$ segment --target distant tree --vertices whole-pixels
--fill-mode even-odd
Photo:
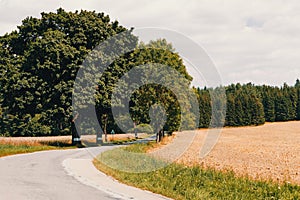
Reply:
[[[200,115],[199,118],[199,128],[208,128],[210,124],[212,112],[211,104],[211,100],[209,92],[210,91],[205,88],[202,90],[199,89],[201,88],[197,88],[195,92],[198,94],[199,108]]]
[[[275,101],[274,90],[272,87],[263,85],[265,86],[259,87],[259,92],[260,90],[263,106],[264,106],[265,120],[269,122],[274,122],[276,118],[275,113]]]
[[[265,122],[263,106],[262,101],[260,96],[257,92],[255,86],[250,83],[245,85],[237,84],[236,85],[232,84],[226,88],[227,94],[227,108],[226,125],[231,126],[259,125]]]
[[[186,108],[180,107],[178,99],[172,91],[164,85],[154,84],[148,84],[141,87],[132,94],[130,104],[130,109],[132,117],[133,118],[140,123],[150,123],[149,109],[153,105],[158,103],[163,105],[167,115],[166,123],[163,128],[170,132],[176,131],[180,128],[187,129],[193,125],[195,117],[192,112],[189,111],[192,105],[185,103]],[[187,72],[182,60],[171,44],[164,39],[159,39],[154,41],[151,41],[147,44],[141,43],[138,49],[133,52],[134,60],[130,64],[142,70],[144,64],[148,63],[151,68],[156,68],[156,64],[159,64],[173,68],[176,72],[180,73],[190,85],[192,78]],[[172,74],[161,76],[166,82],[173,82],[173,88],[180,87],[178,80],[174,81]],[[191,120],[182,122],[183,127],[180,127],[182,117],[182,114],[189,117],[184,118]],[[148,79],[152,74],[145,74],[138,79]],[[162,72],[156,71],[157,75],[164,73]],[[189,112],[181,113],[182,110],[186,110]],[[189,90],[189,86],[187,86],[186,90]]]
[[[295,89],[296,88],[290,87],[286,84],[284,84],[283,87],[280,88],[275,95],[276,98],[275,103],[275,107],[276,121],[283,121],[294,120],[296,119],[297,101],[297,93]]]
[[[226,126],[238,126],[237,122],[236,121],[235,101],[235,98],[233,94],[232,93],[228,93],[230,94],[227,94],[227,104],[226,121]]]
[[[296,81],[295,87],[297,95],[297,102],[296,115],[296,119],[299,120],[300,120],[300,82],[298,78]]]

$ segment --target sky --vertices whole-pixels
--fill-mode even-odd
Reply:
[[[296,0],[254,0],[250,1],[238,0],[136,0],[44,0],[0,0],[0,35],[16,30],[21,21],[28,16],[40,17],[40,12],[55,12],[57,8],[61,7],[68,11],[81,10],[93,10],[108,14],[112,20],[118,20],[120,24],[128,28],[133,27],[137,28],[148,27],[153,27],[171,30],[179,33],[189,38],[203,48],[215,65],[222,79],[222,83],[226,85],[239,82],[244,83],[250,82],[260,85],[264,84],[280,86],[285,82],[292,86],[300,75],[300,1]]]

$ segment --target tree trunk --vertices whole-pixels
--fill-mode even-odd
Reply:
[[[105,114],[104,125],[104,130],[105,138],[105,142],[109,141],[107,139],[107,117]]]

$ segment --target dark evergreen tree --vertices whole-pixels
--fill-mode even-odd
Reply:
[[[272,87],[263,85],[265,86],[259,87],[258,88],[258,89],[261,94],[262,102],[264,107],[265,119],[266,121],[270,122],[274,122],[276,117],[275,116],[275,101],[274,90]]]
[[[295,87],[297,95],[297,102],[296,115],[296,119],[299,120],[300,120],[300,82],[298,78],[296,81]]]
[[[198,95],[197,95],[199,103],[199,110],[200,114],[199,119],[199,128],[208,128],[210,124],[212,112],[211,104],[211,100],[209,90],[208,91],[205,87],[203,90],[200,90],[200,88],[196,88],[198,89],[194,89],[195,91]]]

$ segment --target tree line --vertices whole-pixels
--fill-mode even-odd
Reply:
[[[139,41],[138,37],[132,33],[133,29],[128,29],[122,26],[116,21],[111,21],[107,14],[88,11],[67,12],[60,8],[54,13],[41,13],[41,18],[29,17],[23,20],[17,30],[0,37],[0,135],[7,136],[23,136],[66,135],[70,134],[71,122],[73,110],[72,105],[72,98],[74,82],[78,71],[89,54],[102,42],[125,31],[129,33],[121,38],[115,51],[122,51],[127,52],[114,60],[104,72],[95,85],[91,86],[94,90],[95,108],[98,122],[104,131],[109,133],[113,130],[117,132],[123,132],[115,121],[112,111],[113,106],[122,110],[125,106],[117,103],[113,104],[111,100],[114,89],[122,77],[132,69],[142,70],[144,65],[148,64],[148,68],[160,75],[168,82],[172,82],[175,88],[181,88],[180,82],[175,82],[173,74],[164,74],[158,70],[157,64],[169,66],[183,76],[180,78],[186,80],[187,90],[196,94],[199,105],[199,114],[195,115],[192,111],[195,104],[181,104],[174,92],[164,85],[153,83],[141,86],[130,95],[129,108],[130,116],[120,115],[117,121],[128,121],[128,117],[142,127],[151,123],[155,126],[165,119],[163,129],[171,133],[179,129],[188,129],[192,127],[209,127],[211,120],[211,116],[223,118],[217,115],[212,115],[211,92],[219,89],[208,89],[192,88],[190,84],[193,78],[188,74],[182,59],[172,46],[164,38],[151,41],[146,44]],[[300,119],[300,103],[299,80],[293,88],[285,84],[282,88],[267,86],[255,86],[251,84],[242,85],[238,84],[227,86],[226,91],[227,113],[225,117],[225,125],[230,126],[258,125],[268,121],[282,121]],[[95,62],[111,62],[105,59],[110,57],[100,50],[93,53]],[[137,79],[148,80],[152,73],[144,73]],[[215,119],[211,125],[216,127],[224,124]],[[125,92],[117,94],[120,101],[125,98]],[[148,132],[156,132],[157,127],[147,127]],[[130,82],[124,82],[122,88],[130,87]],[[199,125],[194,126],[193,122],[199,117]],[[134,49],[127,51],[129,45],[134,45]],[[151,111],[156,109],[161,111],[157,113]],[[84,130],[91,133],[96,130]],[[84,95],[81,101],[86,101]],[[220,105],[226,103],[219,101]],[[113,50],[110,54],[116,54]]]
[[[266,122],[275,122],[296,120],[300,120],[300,81],[297,79],[294,86],[288,86],[285,82],[282,87],[265,85],[259,86],[255,86],[254,84],[250,83],[242,85],[239,83],[230,85],[225,87],[226,93],[227,108],[225,122],[225,126],[237,126],[260,125]],[[210,126],[211,106],[210,91],[215,89],[199,88],[194,88],[198,96],[200,113],[199,128],[206,128]]]
[[[158,39],[145,44],[138,41],[138,37],[132,34],[133,29],[128,29],[122,26],[116,21],[111,21],[107,14],[88,11],[67,12],[60,8],[57,12],[41,13],[41,18],[27,17],[22,23],[17,30],[0,37],[0,71],[1,75],[0,82],[0,135],[9,136],[69,135],[73,110],[72,105],[72,98],[74,82],[78,71],[89,54],[102,42],[118,34],[128,32],[116,42],[119,46],[112,50],[111,54],[121,51],[127,52],[114,60],[104,72],[96,84],[90,87],[95,88],[94,96],[97,119],[103,130],[109,133],[113,129],[117,132],[121,132],[112,115],[112,104],[111,99],[114,88],[121,77],[134,67],[150,63],[150,69],[155,69],[155,64],[167,65],[179,72],[190,84],[192,77],[188,74],[181,58],[174,50],[171,44],[164,39]],[[153,104],[159,104],[163,106],[167,113],[173,113],[168,115],[164,128],[171,132],[178,129],[180,125],[181,115],[179,104],[172,92],[166,87],[153,83],[139,88],[130,97],[130,117],[138,124],[150,123],[151,118],[149,114],[149,110]],[[104,51],[99,50],[93,54],[94,63],[90,63],[91,66],[97,62],[109,62],[108,57],[115,55],[106,55]],[[136,47],[132,50],[126,51],[130,45]],[[147,79],[149,75],[143,74],[141,79]],[[120,116],[119,120],[124,121],[127,116]],[[172,82],[171,75],[164,78]],[[190,116],[190,122],[186,122],[188,127],[194,116]],[[119,98],[124,98],[124,92]],[[86,101],[84,95],[81,101]],[[185,105],[188,110],[190,105]],[[187,111],[184,115],[190,115]],[[92,132],[96,130],[84,130]]]

